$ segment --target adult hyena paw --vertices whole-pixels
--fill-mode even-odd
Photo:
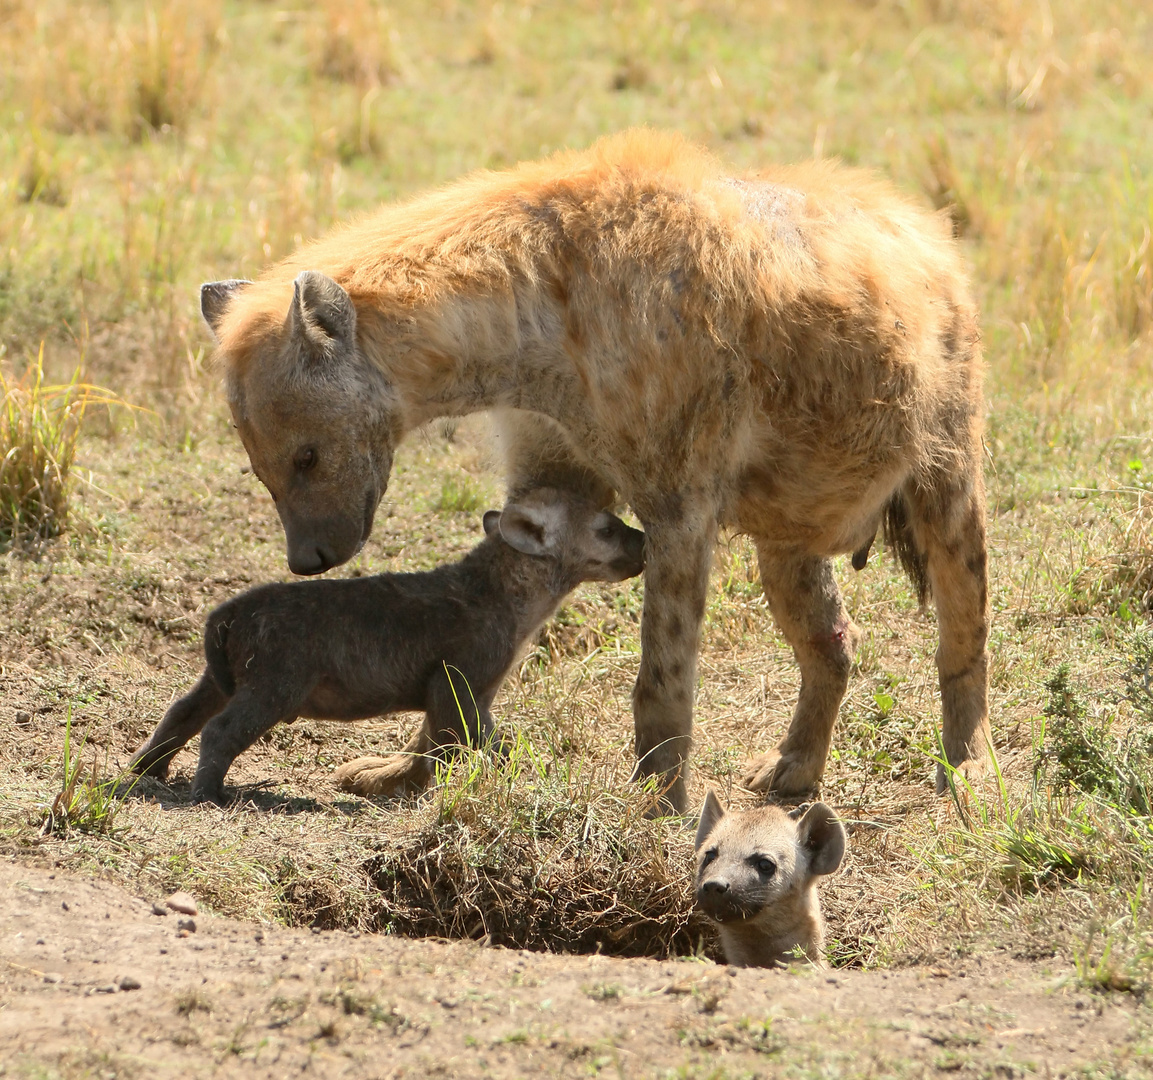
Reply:
[[[990,756],[984,752],[973,757],[964,759],[951,767],[953,785],[962,792],[975,785],[989,774]],[[936,793],[940,796],[950,792],[950,777],[944,765],[938,763],[936,771]]]
[[[339,766],[332,774],[337,785],[341,790],[365,797],[388,798],[422,790],[426,787],[431,777],[431,771],[428,765],[421,757],[411,754],[397,754],[384,758],[371,756],[358,758]]]
[[[752,759],[746,767],[741,779],[742,786],[752,791],[789,797],[810,794],[818,788],[823,771],[822,762],[813,763],[810,759],[776,749]]]

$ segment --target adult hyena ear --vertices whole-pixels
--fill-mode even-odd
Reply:
[[[547,556],[555,553],[563,526],[564,511],[558,506],[534,506],[513,503],[506,506],[499,516],[499,529],[502,539],[515,550],[534,556]]]
[[[694,844],[696,851],[701,848],[715,827],[726,814],[725,808],[711,787],[707,792],[701,812]]]
[[[200,292],[200,304],[202,316],[215,337],[219,338],[218,329],[229,303],[235,294],[251,283],[247,280],[239,279],[229,279],[202,284]]]
[[[347,292],[338,282],[319,271],[303,271],[294,281],[294,295],[290,314],[293,334],[302,337],[311,355],[317,358],[330,358],[342,352],[351,350],[354,344],[356,327],[356,310]]]
[[[798,824],[798,838],[800,845],[810,852],[809,871],[813,876],[832,874],[840,865],[845,853],[847,840],[845,828],[832,809],[822,802],[817,802],[806,811]]]

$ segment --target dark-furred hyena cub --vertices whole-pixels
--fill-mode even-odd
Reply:
[[[154,733],[133,758],[134,771],[164,779],[174,754],[202,729],[199,762],[192,789],[194,799],[224,803],[223,779],[234,759],[277,723],[303,717],[330,720],[359,720],[397,711],[424,710],[427,718],[414,744],[424,752],[407,760],[407,787],[422,787],[433,772],[433,759],[462,744],[480,745],[492,734],[491,702],[525,640],[554,612],[565,595],[583,581],[619,581],[642,572],[644,534],[578,496],[543,487],[483,518],[485,539],[460,561],[428,572],[263,585],[231,599],[210,613],[204,632],[207,667],[193,690],[172,705]]]

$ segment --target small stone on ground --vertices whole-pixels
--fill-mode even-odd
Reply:
[[[169,896],[166,901],[167,907],[181,914],[193,916],[199,913],[195,899],[188,892],[178,891]]]

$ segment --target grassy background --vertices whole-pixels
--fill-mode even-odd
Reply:
[[[334,796],[326,774],[349,755],[400,745],[412,718],[345,727],[301,722],[278,731],[232,771],[262,810],[188,810],[185,787],[138,786],[113,815],[86,784],[71,823],[40,832],[44,805],[60,790],[67,730],[91,777],[113,775],[196,672],[203,613],[246,583],[286,577],[279,526],[267,495],[246,471],[212,372],[195,294],[202,279],[248,276],[340,218],[478,167],[499,167],[639,122],[679,128],[740,168],[823,153],[875,168],[954,219],[983,309],[987,360],[993,724],[1004,774],[984,791],[939,801],[930,792],[936,726],[935,628],[887,558],[841,575],[851,611],[866,633],[835,741],[824,794],[851,822],[851,858],[825,892],[836,963],[880,964],[988,947],[1076,959],[1089,980],[1118,985],[1147,978],[1153,935],[1145,878],[1153,858],[1138,736],[1146,725],[1153,474],[1153,185],[1153,14],[1147,4],[950,0],[862,3],[335,3],[67,3],[0,0],[0,367],[14,381],[38,355],[61,382],[77,369],[141,409],[87,409],[79,438],[69,531],[53,543],[14,544],[0,559],[0,816],[5,847],[164,886],[184,884],[227,913],[380,928],[408,926],[372,882],[415,866],[444,838],[459,896],[476,896],[526,857],[561,866],[576,894],[645,877],[634,903],[645,918],[684,918],[689,838],[674,826],[639,823],[626,779],[632,759],[628,696],[636,662],[640,584],[581,590],[534,646],[497,708],[534,749],[512,782],[483,765],[458,771],[430,800],[388,808]],[[751,551],[738,537],[719,548],[701,666],[695,784],[729,791],[742,759],[779,739],[795,698],[796,670],[761,601]],[[369,546],[344,573],[427,567],[473,544],[479,505],[498,505],[500,493],[479,420],[427,431],[407,443]],[[577,821],[533,812],[575,806]],[[456,932],[484,932],[457,911]]]

